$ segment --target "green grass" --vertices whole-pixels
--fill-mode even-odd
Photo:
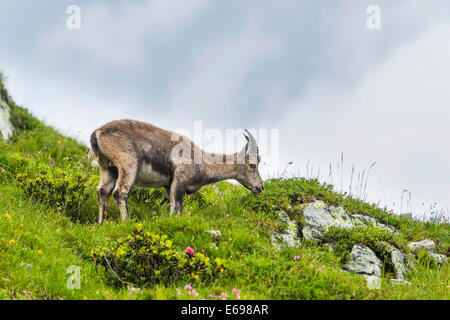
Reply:
[[[189,282],[199,293],[198,299],[225,292],[231,299],[233,288],[241,290],[241,299],[450,299],[448,263],[441,268],[421,265],[407,277],[412,286],[396,286],[383,279],[383,290],[368,290],[363,278],[341,271],[342,252],[329,252],[325,246],[306,241],[299,248],[275,250],[270,241],[271,233],[280,228],[274,214],[274,208],[285,208],[292,218],[298,219],[303,204],[315,199],[342,206],[350,212],[368,214],[401,230],[400,239],[381,238],[403,245],[407,241],[431,238],[437,242],[439,252],[449,254],[449,224],[424,223],[397,217],[384,210],[335,192],[331,186],[322,184],[313,179],[274,179],[266,183],[266,195],[256,198],[243,188],[225,182],[217,184],[222,195],[217,194],[211,186],[205,187],[187,204],[182,216],[170,216],[166,205],[154,206],[136,195],[130,199],[131,219],[121,223],[115,202],[110,200],[106,223],[102,225],[95,224],[97,213],[95,188],[76,216],[66,214],[54,206],[33,200],[22,189],[15,178],[16,174],[28,169],[28,162],[40,162],[49,170],[55,167],[82,171],[90,175],[98,175],[98,169],[91,166],[86,147],[32,117],[26,110],[19,107],[8,97],[13,119],[18,128],[8,143],[0,143],[0,183],[0,299],[194,299],[183,290],[187,281],[167,282],[130,292],[126,286],[115,286],[109,283],[103,267],[96,267],[91,255],[92,249],[109,245],[132,231],[136,222],[143,223],[145,231],[167,235],[179,252],[183,252],[188,246],[213,258],[226,259],[227,267],[223,275],[213,281],[193,280]],[[72,264],[81,268],[81,289],[69,289],[66,284],[70,275],[65,272]],[[347,248],[349,241],[373,241],[377,233],[364,234],[359,232],[346,236],[342,248]],[[207,230],[220,230],[222,237],[214,238]],[[3,100],[8,95],[0,81]]]

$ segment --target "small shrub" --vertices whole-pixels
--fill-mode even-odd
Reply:
[[[147,188],[133,188],[130,194],[130,201],[134,201],[140,203],[145,204],[150,206],[150,209],[154,209],[168,207],[170,203],[166,197],[165,193],[163,189]]]
[[[148,205],[151,209],[155,210],[159,208],[170,208],[170,202],[162,188],[157,189],[155,188],[133,188],[130,195],[130,201],[134,201],[140,203]],[[207,207],[209,203],[205,198],[204,194],[200,191],[195,193],[187,196],[184,201],[185,205],[194,205],[198,208],[202,208]]]
[[[118,285],[125,283],[141,286],[151,286],[156,283],[173,283],[181,279],[197,279],[206,281],[216,279],[217,276],[224,272],[225,265],[224,260],[217,258],[213,260],[201,253],[196,253],[190,248],[182,254],[178,253],[173,247],[172,241],[168,239],[166,235],[162,236],[143,231],[143,224],[136,224],[134,230],[125,238],[119,238],[111,248],[95,248],[91,253],[96,265],[100,265],[104,266],[107,273],[107,277],[113,284]]]
[[[2,153],[0,156],[0,168],[1,172],[0,174],[0,178],[4,176],[10,178],[14,178],[16,174],[24,171],[29,164],[30,160],[18,153],[9,154],[7,153]]]
[[[333,186],[331,185],[321,183],[316,179],[294,178],[284,179],[279,178],[275,179],[270,179],[264,182],[265,190],[264,194],[255,197],[249,194],[245,199],[248,205],[256,211],[261,211],[275,213],[276,211],[283,210],[289,213],[297,213],[301,211],[301,204],[310,202],[317,199],[323,200],[330,204],[337,204],[339,200],[344,197],[333,192]]]
[[[46,169],[44,165],[40,165],[36,174],[30,174],[26,172],[20,173],[15,177],[27,196],[38,202],[45,204],[69,215],[74,216],[79,211],[90,195],[94,193],[94,187],[98,180],[98,176],[91,176],[71,169],[63,170],[59,168]]]

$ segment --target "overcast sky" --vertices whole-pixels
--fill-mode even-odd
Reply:
[[[231,129],[240,128],[279,129],[279,163],[268,156],[260,171],[266,176],[279,174],[291,160],[286,174],[312,175],[306,168],[328,181],[331,162],[334,182],[340,190],[341,173],[336,163],[344,153],[344,189],[348,191],[352,164],[358,174],[376,162],[369,176],[368,199],[399,211],[402,191],[407,188],[412,194],[413,210],[417,215],[434,202],[445,209],[450,203],[450,80],[450,2],[446,0],[364,1],[236,0],[64,1],[0,0],[0,69],[7,78],[7,87],[16,101],[50,124],[86,143],[93,130],[108,121],[123,118],[139,119],[173,131],[182,128],[193,131],[194,121],[202,121],[204,128]],[[68,5],[77,4],[81,10],[81,30],[69,30],[66,26]],[[369,30],[365,24],[369,16],[365,9],[376,4],[381,10],[381,30]],[[214,144],[205,143],[205,149],[214,149]]]

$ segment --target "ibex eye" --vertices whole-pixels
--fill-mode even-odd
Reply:
[[[256,164],[250,164],[250,166],[253,170],[254,169],[256,168]]]

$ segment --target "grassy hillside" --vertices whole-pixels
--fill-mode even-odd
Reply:
[[[314,180],[298,179],[276,179],[266,182],[266,193],[256,198],[243,188],[225,182],[203,188],[200,193],[189,196],[183,215],[170,217],[166,200],[158,190],[135,190],[130,201],[131,219],[124,223],[120,221],[118,210],[114,202],[110,200],[106,223],[97,225],[96,185],[98,181],[98,169],[91,166],[86,147],[41,122],[13,102],[0,81],[1,96],[11,106],[11,120],[16,129],[11,140],[0,145],[0,299],[216,299],[220,297],[248,299],[450,299],[449,284],[449,264],[440,267],[426,262],[420,263],[408,276],[411,286],[392,285],[389,281],[389,269],[382,283],[383,290],[368,290],[364,278],[340,270],[346,254],[345,244],[333,253],[320,243],[304,240],[300,247],[276,249],[271,243],[271,234],[283,227],[274,212],[280,208],[292,207],[297,209],[289,211],[291,218],[299,219],[298,212],[304,204],[316,199],[344,207],[348,212],[367,214],[397,228],[401,234],[391,241],[401,248],[407,241],[431,238],[438,244],[438,252],[449,255],[450,225],[418,222],[395,216],[384,210],[334,192],[332,187]],[[121,267],[122,275],[115,275],[101,264],[96,265],[92,253],[103,252],[115,259],[122,257],[120,243],[142,243],[141,236],[147,233],[167,236],[167,240],[155,240],[147,253],[161,257],[159,268],[152,276],[152,281],[138,287],[139,279],[133,279],[128,270],[141,268],[130,259],[127,265]],[[193,248],[197,254],[204,254],[204,258],[190,271],[180,263],[165,262],[169,254],[174,260],[184,256],[187,247]],[[71,275],[69,266],[80,266],[81,280],[80,289],[69,289],[67,283]],[[356,243],[374,242],[378,234],[358,234],[354,233],[344,240]],[[216,266],[214,261],[223,261],[224,265]],[[191,285],[195,291],[185,289],[185,285]],[[132,234],[137,228],[141,233]]]

